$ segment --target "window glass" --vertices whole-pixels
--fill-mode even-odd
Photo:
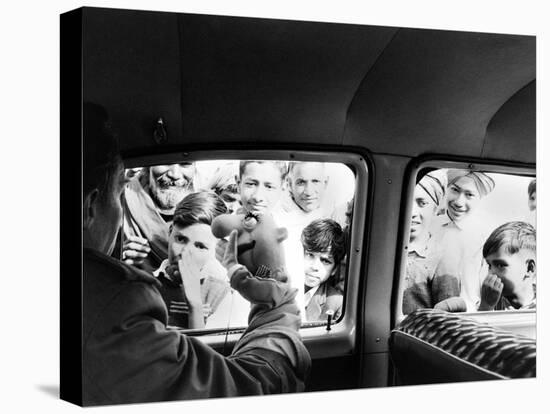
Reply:
[[[528,309],[536,307],[536,182],[533,177],[456,169],[426,169],[419,173],[413,196],[407,249],[405,283],[403,289],[402,313],[408,314],[419,308],[438,308],[453,312]]]
[[[169,312],[169,325],[186,329],[226,329],[246,326],[250,305],[240,294],[230,288],[227,272],[221,263],[227,236],[211,232],[213,220],[223,214],[272,218],[276,228],[284,228],[284,241],[271,247],[269,254],[274,257],[282,251],[289,283],[298,290],[296,299],[302,313],[302,323],[308,326],[326,322],[329,312],[334,322],[342,315],[350,229],[355,188],[355,177],[352,169],[343,163],[306,161],[244,160],[210,160],[126,169],[128,182],[124,195],[124,218],[120,252],[125,262],[152,273],[161,283],[161,291]],[[202,304],[204,322],[190,319],[190,302]],[[195,276],[199,283],[191,283],[180,272]],[[201,300],[189,301],[190,296]]]

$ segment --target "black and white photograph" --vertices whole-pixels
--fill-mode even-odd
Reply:
[[[475,412],[505,410],[541,412],[544,374],[545,307],[544,128],[544,34],[541,15],[532,16],[532,25],[512,23],[539,11],[527,1],[520,12],[505,3],[501,23],[489,20],[492,8],[484,4],[476,17],[473,2],[445,7],[429,2],[409,15],[410,4],[393,13],[390,6],[354,8],[346,3],[315,8],[315,3],[261,7],[190,2],[99,2],[87,5],[68,1],[47,11],[48,24],[57,28],[40,43],[55,42],[53,83],[40,82],[50,96],[49,123],[12,121],[21,132],[44,125],[43,143],[21,145],[18,156],[32,152],[32,165],[46,168],[25,182],[37,184],[32,203],[17,216],[39,226],[17,239],[25,251],[13,258],[12,278],[26,267],[49,270],[31,272],[36,287],[27,300],[13,296],[11,309],[26,308],[5,329],[23,333],[21,344],[5,351],[13,383],[35,374],[32,406],[63,412],[91,406],[122,411],[199,409],[208,411],[357,410]],[[21,49],[34,56],[33,72],[41,73],[46,49]],[[438,15],[470,16],[471,20],[440,19],[424,14],[431,10]],[[10,408],[25,393],[17,391],[7,401]],[[42,235],[40,244],[27,238],[35,231]]]

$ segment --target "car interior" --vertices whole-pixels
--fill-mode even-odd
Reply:
[[[76,11],[82,23],[82,99],[102,104],[107,109],[118,138],[126,169],[184,162],[259,160],[308,161],[343,164],[352,172],[353,206],[345,281],[343,314],[337,320],[303,324],[300,332],[314,362],[306,391],[320,391],[417,384],[530,377],[536,376],[536,310],[526,310],[449,313],[427,308],[406,316],[402,310],[414,185],[430,170],[456,168],[482,171],[501,180],[507,175],[521,190],[517,203],[527,206],[527,185],[536,175],[536,40],[534,36],[299,21],[84,7]],[[227,356],[244,329],[241,325],[218,329],[186,331]],[[517,212],[501,203],[511,218]]]

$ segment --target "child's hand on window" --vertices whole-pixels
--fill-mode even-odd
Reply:
[[[184,291],[184,294],[190,306],[202,308],[202,303],[200,290],[201,270],[189,251],[184,251],[181,256],[181,258],[178,262],[178,268],[182,282],[182,287]]]

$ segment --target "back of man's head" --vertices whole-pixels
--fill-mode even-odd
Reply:
[[[122,161],[119,154],[118,143],[108,124],[108,116],[105,108],[97,104],[85,102],[83,106],[83,143],[82,147],[83,157],[82,175],[83,181],[83,195],[85,196],[95,189],[98,189],[100,197],[104,197],[111,189],[114,174]]]

